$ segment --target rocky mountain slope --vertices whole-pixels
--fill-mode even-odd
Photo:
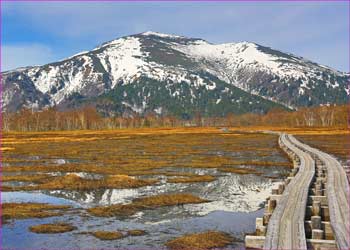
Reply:
[[[227,113],[264,112],[274,107],[287,107],[291,108],[331,103],[346,103],[350,93],[349,84],[350,75],[290,54],[285,53],[253,43],[243,42],[239,43],[213,44],[201,39],[190,38],[153,32],[147,32],[124,37],[105,43],[91,51],[83,52],[61,61],[45,65],[24,68],[3,72],[3,111],[16,111],[22,108],[42,109],[51,106],[57,106],[63,109],[74,108],[83,105],[93,105],[106,115],[115,115],[154,112],[160,114],[171,114],[181,116],[191,116],[198,111],[205,115],[226,115]]]

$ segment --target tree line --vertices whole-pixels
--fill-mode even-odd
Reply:
[[[66,111],[60,111],[55,108],[51,108],[41,111],[33,111],[28,109],[24,109],[15,113],[2,113],[2,127],[3,131],[45,131],[72,130],[97,130],[110,129],[133,128],[156,127],[175,127],[198,126],[223,126],[227,127],[246,126],[270,126],[293,127],[339,127],[350,128],[350,119],[349,117],[350,105],[329,105],[309,108],[301,108],[296,111],[289,111],[278,109],[273,109],[265,114],[248,113],[240,115],[236,115],[231,113],[224,117],[203,117],[199,112],[189,119],[183,119],[173,116],[163,116],[151,112],[144,115],[135,114],[126,114],[122,116],[110,117],[105,117],[98,113],[95,108],[89,106],[74,110]]]

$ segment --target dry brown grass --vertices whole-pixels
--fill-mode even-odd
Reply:
[[[325,128],[321,127],[323,128],[301,128],[288,131],[292,134],[299,135],[350,135],[350,130],[345,128],[336,128],[338,127],[332,128]]]
[[[289,167],[293,167],[293,163],[291,162],[278,162],[264,161],[253,160],[249,161],[245,161],[240,163],[237,163],[237,165],[243,165],[260,166],[280,166]]]
[[[197,175],[198,174],[187,172],[157,172],[158,175],[162,175],[170,177],[178,176],[185,177],[196,177]]]
[[[26,171],[32,171],[51,172],[55,171],[66,172],[85,172],[107,174],[124,174],[131,175],[146,174],[150,171],[169,166],[180,167],[221,167],[225,165],[241,164],[242,160],[231,157],[206,154],[211,151],[234,152],[252,152],[252,157],[256,158],[256,153],[259,152],[264,155],[278,149],[277,136],[265,134],[252,134],[224,133],[215,128],[182,128],[180,129],[144,129],[108,131],[72,131],[44,133],[14,133],[6,134],[3,142],[4,146],[15,144],[15,150],[3,152],[3,162],[11,163],[16,162],[18,166],[4,167],[3,171],[21,172]],[[77,159],[81,162],[57,165],[51,163],[52,158]],[[26,159],[27,156],[41,156],[41,159]],[[25,166],[29,163],[46,163],[41,165]],[[25,156],[18,159],[18,155]],[[248,154],[247,159],[251,158]]]
[[[198,176],[184,177],[180,177],[170,178],[166,181],[168,182],[171,183],[186,183],[203,182],[211,182],[217,179],[213,176],[209,175],[199,175]]]
[[[42,183],[44,183],[53,178],[54,177],[49,175],[43,174],[38,174],[34,175],[16,175],[6,176],[2,176],[2,182],[9,182],[14,181],[23,182]]]
[[[127,231],[127,234],[130,236],[142,236],[147,234],[146,231],[137,229],[133,229],[135,230],[131,230]]]
[[[185,235],[167,242],[165,245],[170,249],[175,250],[197,250],[204,249],[221,248],[231,244],[235,239],[226,233],[213,231],[208,231],[206,232],[198,233]]]
[[[91,232],[91,236],[92,235],[97,238],[101,240],[115,240],[120,239],[125,237],[121,232],[115,231],[94,231],[96,232]]]
[[[50,234],[63,233],[72,231],[76,229],[76,227],[66,223],[55,223],[51,224],[42,224],[29,227],[29,229],[31,232],[43,234]]]
[[[42,218],[55,216],[59,216],[63,215],[63,212],[72,207],[65,205],[54,205],[42,203],[2,203],[2,219],[6,221],[12,219],[19,219],[38,218]]]
[[[27,165],[19,166],[3,167],[3,172],[34,172],[32,171],[39,172],[47,173],[54,172],[60,172],[64,173],[75,172],[87,172],[89,173],[113,175],[123,174],[122,171],[118,170],[118,168],[105,166],[103,167],[98,166],[94,165],[84,164],[85,165],[73,164],[65,164],[63,165],[41,165],[25,166]]]
[[[245,127],[234,127],[230,128],[230,130],[235,132],[242,133],[243,132],[254,133],[261,131],[269,131],[286,132],[292,134],[303,135],[332,134],[350,134],[350,132],[347,128],[341,127],[291,127],[271,126],[249,126]]]
[[[279,149],[276,135],[257,133],[248,133],[247,129],[243,128],[243,132],[232,133],[225,133],[217,128],[190,128],[154,129],[135,129],[103,131],[74,131],[27,133],[5,133],[2,147],[13,147],[13,150],[4,151],[2,161],[10,166],[3,167],[2,171],[20,173],[19,177],[5,177],[5,181],[23,181],[36,183],[36,185],[23,185],[15,187],[5,186],[2,191],[57,190],[61,189],[70,190],[90,190],[94,188],[133,188],[154,184],[154,180],[131,179],[131,176],[156,175],[163,175],[170,176],[169,181],[178,183],[204,181],[213,181],[213,177],[199,177],[195,174],[179,169],[188,168],[216,168],[225,172],[231,172],[239,174],[260,174],[259,170],[255,171],[247,170],[232,170],[235,166],[244,165],[253,165],[257,167],[276,166],[290,166],[289,159]],[[119,181],[120,177],[107,177],[101,180],[89,180],[74,176],[52,176],[41,179],[45,174],[54,172],[67,173],[82,172],[114,176],[127,175],[129,180]],[[59,165],[55,163],[54,159],[66,159],[68,163]],[[180,170],[178,172],[163,169],[169,167]],[[279,156],[276,161],[270,155]],[[25,172],[35,172],[29,174]]]
[[[154,208],[166,206],[189,204],[208,202],[209,201],[198,197],[191,194],[182,193],[180,194],[164,194],[147,197],[134,199],[133,202],[136,206],[148,209],[149,208]]]
[[[1,151],[10,151],[16,149],[13,147],[1,147]]]
[[[344,161],[349,160],[350,160],[350,134],[338,134],[334,132],[333,134],[321,134],[323,133],[312,135],[298,135],[297,138],[306,143],[314,147],[326,152],[334,155],[338,157]]]
[[[105,178],[98,180],[94,180],[86,179],[82,178],[75,174],[70,174],[53,178],[47,182],[36,185],[26,186],[16,186],[14,187],[4,186],[1,188],[5,191],[40,190],[86,190],[108,188],[136,188],[154,184],[157,181],[151,180],[142,180],[127,176],[123,175],[117,175],[109,176]]]
[[[106,206],[102,206],[90,208],[87,211],[92,215],[99,217],[112,217],[117,216],[115,217],[122,216],[130,216],[134,214],[139,211],[139,208],[136,207],[130,204],[120,205],[122,204],[114,204],[116,205]]]
[[[153,209],[161,207],[170,206],[189,204],[193,204],[207,202],[209,201],[200,198],[191,194],[162,194],[148,197],[134,199],[131,204],[117,204],[109,206],[96,207],[88,209],[89,213],[95,216],[104,217],[123,216],[127,216],[132,215],[141,210],[148,209]]]

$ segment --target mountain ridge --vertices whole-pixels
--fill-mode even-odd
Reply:
[[[213,44],[199,38],[191,38],[148,31],[141,33],[123,37],[106,42],[89,51],[81,52],[63,60],[39,66],[26,67],[14,70],[3,72],[3,108],[7,111],[16,111],[24,107],[38,110],[52,106],[71,108],[87,103],[97,106],[102,101],[105,105],[108,94],[123,86],[124,92],[114,100],[107,98],[112,106],[118,105],[119,115],[127,111],[142,114],[152,111],[150,99],[162,99],[156,91],[142,93],[148,83],[167,91],[163,93],[173,105],[188,105],[182,109],[189,111],[191,116],[196,109],[208,115],[216,115],[215,113],[205,112],[205,105],[209,105],[211,110],[224,99],[229,108],[221,107],[231,113],[239,113],[244,110],[238,107],[240,102],[235,92],[245,96],[242,102],[249,106],[255,100],[262,108],[246,108],[243,112],[267,112],[270,108],[281,107],[297,108],[304,106],[312,106],[331,103],[338,104],[346,103],[350,92],[348,84],[350,75],[313,62],[304,58],[249,42]],[[248,95],[244,94],[237,89],[244,90]],[[131,86],[137,84],[137,90]],[[226,115],[220,111],[217,115]],[[141,84],[138,79],[144,79]],[[191,108],[190,105],[200,105]],[[161,104],[165,102],[153,101]],[[158,111],[163,107],[156,107]],[[180,98],[180,93],[185,96]]]

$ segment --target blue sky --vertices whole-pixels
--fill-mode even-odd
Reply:
[[[84,50],[89,50],[104,42],[126,35],[138,33],[149,30],[161,32],[202,38],[214,43],[249,41],[301,56],[342,71],[349,71],[349,2],[264,2],[260,3],[248,2],[194,2],[190,3],[178,2],[93,2],[53,2],[49,3],[37,2],[4,2],[2,6],[2,71],[22,66],[43,64],[65,58]]]

